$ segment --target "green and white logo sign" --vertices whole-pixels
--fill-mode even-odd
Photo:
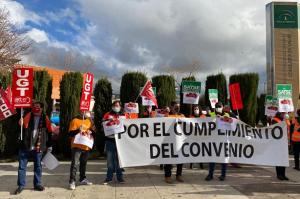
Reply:
[[[200,96],[201,88],[201,82],[191,81],[183,81],[181,85],[183,96],[183,103],[186,104],[198,104]]]
[[[274,28],[298,28],[298,21],[297,10],[297,6],[296,4],[294,5],[274,5]]]
[[[292,85],[290,84],[277,84],[276,87],[278,100],[279,106],[279,112],[290,112],[294,111],[294,108],[292,98]]]
[[[274,117],[278,110],[278,100],[277,98],[270,95],[267,95],[265,99],[265,114],[266,116],[270,116]]]
[[[182,87],[182,93],[190,92],[195,93],[199,93],[200,95],[201,89],[201,82],[191,81],[183,81],[181,85]]]
[[[218,90],[216,89],[208,89],[209,98],[212,108],[215,108],[215,105],[218,101]]]

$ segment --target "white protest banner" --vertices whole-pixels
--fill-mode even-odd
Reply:
[[[181,90],[183,94],[183,103],[186,104],[198,104],[200,98],[201,86],[201,82],[191,81],[182,81],[181,86]]]
[[[118,119],[114,119],[112,120],[106,121],[102,123],[104,130],[105,136],[107,136],[122,132],[124,131],[123,119],[119,120]]]
[[[75,136],[74,140],[74,144],[77,144],[84,145],[92,149],[93,147],[94,141],[94,137],[93,139],[92,135],[88,135],[80,133],[79,133]]]
[[[208,89],[209,98],[210,102],[212,108],[215,108],[215,105],[218,101],[218,90],[216,89]]]
[[[237,163],[276,166],[289,166],[288,155],[287,128],[285,121],[265,128],[254,128],[238,120],[235,131],[217,129],[216,124],[212,118],[147,118],[141,119],[124,120],[125,131],[115,135],[118,150],[119,160],[122,167],[128,167],[150,165],[205,162],[228,163]]]
[[[292,98],[292,85],[290,84],[276,84],[277,94],[279,106],[279,108],[278,106],[279,112],[293,112],[294,110],[294,108]]]
[[[274,117],[278,110],[278,99],[273,97],[274,96],[268,95],[265,98],[265,115],[267,116]]]
[[[127,113],[139,113],[139,108],[138,103],[128,102],[130,103],[125,103],[124,107],[124,111]]]

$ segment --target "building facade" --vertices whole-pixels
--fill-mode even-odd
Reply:
[[[300,25],[300,5],[296,2],[272,2],[266,5],[266,55],[267,61],[266,65],[267,69],[267,93],[276,96],[276,84],[292,84],[293,92],[293,103],[296,110],[300,104],[298,103],[299,99],[300,88],[299,73],[299,59],[300,55],[299,50],[299,38],[300,34],[299,29]]]

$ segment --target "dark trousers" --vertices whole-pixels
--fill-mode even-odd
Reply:
[[[276,171],[277,177],[285,177],[285,170],[286,168],[285,167],[277,166],[276,167]]]
[[[294,156],[295,168],[298,168],[299,170],[299,160],[300,146],[300,142],[293,142],[293,152]]]
[[[18,177],[18,183],[17,181],[18,186],[24,188],[26,184],[26,172],[28,160],[31,156],[33,158],[34,166],[34,177],[33,181],[34,187],[41,185],[42,171],[41,161],[42,157],[42,152],[38,152],[34,150],[30,151],[31,150],[19,150],[19,158]]]
[[[226,177],[227,164],[225,163],[221,163],[221,176]],[[216,163],[209,163],[209,175],[212,176],[213,176],[215,168]]]
[[[171,177],[172,173],[172,166],[171,164],[168,164],[164,165],[165,178],[166,177]],[[183,164],[177,164],[176,176],[181,176],[182,174],[182,172]]]
[[[113,178],[113,174],[115,171],[117,178],[117,180],[120,181],[123,179],[123,172],[121,168],[120,167],[118,157],[116,144],[115,140],[107,140],[105,143],[107,158],[107,172],[106,181],[111,181]]]
[[[80,149],[76,148],[72,148],[72,158],[70,170],[70,178],[69,183],[76,182],[76,174],[78,166],[79,164],[80,177],[80,181],[84,180],[86,177],[86,167],[89,154],[89,151],[87,151]]]

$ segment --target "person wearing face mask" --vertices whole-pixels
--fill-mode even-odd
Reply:
[[[197,106],[199,105],[194,105],[196,106],[193,106],[193,114],[188,118],[205,118],[206,116],[206,114],[203,114],[203,112],[201,108],[202,107]],[[204,169],[203,163],[199,163],[200,169]],[[193,169],[193,163],[190,163],[190,169]]]
[[[281,180],[288,180],[290,179],[286,177],[285,170],[286,170],[285,167],[280,166],[276,166],[276,174],[278,179]],[[275,116],[272,120],[271,124],[274,124],[279,123],[285,120],[285,113],[276,112]]]
[[[225,115],[229,117],[228,113],[224,113],[223,108],[223,104],[221,102],[217,102],[215,105],[215,110],[214,114],[212,113],[210,113],[210,117],[221,117]],[[213,179],[214,172],[216,163],[211,162],[210,164],[209,162],[209,173],[205,179],[207,181],[209,181]],[[222,181],[224,181],[226,177],[227,165],[226,163],[221,163],[221,176],[219,176],[219,180]]]
[[[180,104],[178,102],[174,101],[172,101],[171,104],[171,109],[169,114],[168,117],[175,118],[182,118],[186,117],[184,115],[180,113]],[[171,174],[172,176],[172,166],[171,164],[167,164],[165,165],[164,166],[165,178],[165,182],[170,184],[171,182],[172,184]],[[177,164],[176,179],[177,182],[184,182],[182,178],[182,170],[183,164]]]
[[[95,132],[95,128],[91,119],[91,114],[89,111],[85,111],[76,117],[71,120],[69,127],[69,135],[71,142],[71,162],[70,169],[69,188],[73,191],[76,187],[76,172],[79,165],[80,176],[80,180],[79,178],[80,185],[92,185],[92,182],[88,181],[87,177],[86,176],[86,167],[89,154],[90,149],[91,150],[88,146],[74,143],[75,136],[80,133],[86,136],[91,137],[95,137],[94,132]]]
[[[38,191],[42,191],[45,189],[42,185],[41,179],[42,177],[42,170],[41,161],[43,152],[47,151],[52,152],[52,145],[51,141],[52,131],[51,123],[49,119],[43,112],[43,103],[39,102],[34,102],[32,108],[31,112],[27,113],[25,117],[20,120],[19,124],[23,123],[23,130],[22,139],[20,139],[19,160],[17,189],[15,192],[16,195],[21,193],[25,187],[26,183],[26,172],[28,160],[31,156],[33,158],[34,166],[34,181],[33,179],[34,186],[34,190]]]
[[[117,181],[120,183],[125,183],[123,176],[123,171],[119,164],[117,150],[116,143],[114,135],[108,135],[110,136],[106,136],[105,146],[107,158],[107,171],[106,178],[103,183],[105,185],[112,183],[113,177],[113,173],[115,172],[116,173]],[[111,121],[121,119],[129,119],[128,114],[124,113],[121,108],[121,101],[117,100],[113,102],[111,111],[106,113],[103,118],[103,121]]]

